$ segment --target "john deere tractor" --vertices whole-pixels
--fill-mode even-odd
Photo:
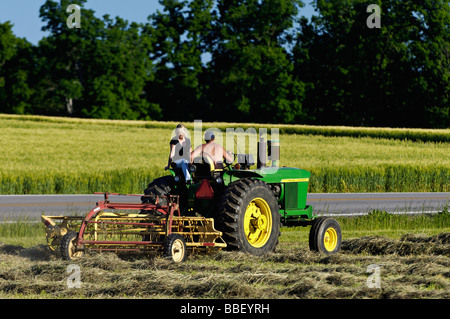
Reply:
[[[164,195],[179,195],[182,216],[201,216],[214,219],[214,228],[222,232],[222,237],[226,243],[226,249],[242,251],[255,255],[261,255],[274,251],[278,243],[281,225],[290,226],[310,226],[309,245],[311,250],[327,254],[339,252],[342,238],[340,226],[335,219],[327,217],[319,217],[313,214],[313,207],[306,204],[308,185],[311,173],[300,168],[278,167],[279,151],[279,141],[260,139],[258,143],[257,162],[251,154],[235,154],[233,164],[225,164],[224,169],[216,169],[212,160],[208,155],[194,159],[190,167],[192,182],[186,183],[182,170],[171,167],[169,175],[155,179],[144,191],[145,195],[158,195],[160,201],[164,201]],[[142,197],[143,203],[151,202],[153,196]],[[268,165],[267,156],[271,157],[272,165]]]

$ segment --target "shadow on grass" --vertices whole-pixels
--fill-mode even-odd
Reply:
[[[17,256],[29,259],[31,261],[47,261],[54,260],[58,258],[58,254],[50,250],[47,245],[42,245],[44,244],[33,246],[34,247],[25,248],[19,245],[3,244],[0,243],[0,254],[10,255]]]

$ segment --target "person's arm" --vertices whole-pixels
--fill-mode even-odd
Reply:
[[[228,164],[232,163],[234,159],[234,157],[223,148],[223,156]]]
[[[201,145],[196,148],[195,149],[195,150],[191,152],[190,162],[192,163],[194,158],[198,156],[201,152],[202,148],[202,145]]]
[[[165,170],[169,169],[172,162],[172,159],[175,154],[175,145],[171,143],[170,146],[170,152],[168,160],[168,163],[166,167],[165,166]]]
[[[188,139],[185,141],[189,144],[187,144],[189,148],[189,162],[192,163],[192,156],[191,156],[193,151],[192,149],[192,145],[190,139]]]

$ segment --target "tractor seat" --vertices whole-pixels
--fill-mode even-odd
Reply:
[[[193,159],[193,162],[192,166],[195,166],[193,174],[196,178],[209,178],[213,177],[215,169],[215,165],[213,160],[209,155],[205,154],[202,155],[204,156],[199,156]]]

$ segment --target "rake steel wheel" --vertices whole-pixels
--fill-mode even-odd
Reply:
[[[172,261],[177,263],[182,262],[186,259],[187,251],[187,247],[184,239],[182,235],[174,233],[166,237],[164,241],[164,256]]]
[[[73,232],[75,231],[71,231],[66,234],[63,237],[61,241],[60,251],[61,251],[62,258],[66,260],[72,260],[77,259],[83,256],[85,252],[81,251],[77,251],[74,243],[77,237],[77,233]]]

